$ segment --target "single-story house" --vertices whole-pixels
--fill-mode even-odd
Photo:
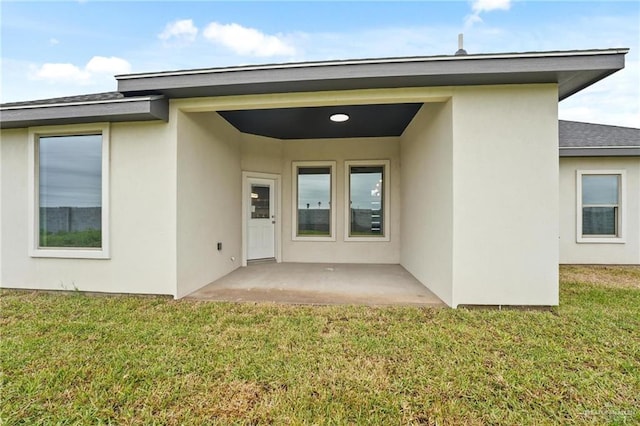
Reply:
[[[626,49],[598,50],[414,57],[266,65],[117,75],[117,92],[1,105],[0,286],[8,288],[67,289],[100,292],[164,294],[182,297],[256,259],[299,262],[400,264],[448,305],[558,305],[558,262],[604,261],[618,263],[639,263],[638,148],[606,146],[581,150],[569,144],[559,149],[558,102],[623,68]],[[605,161],[601,155],[612,150],[623,155]],[[559,129],[580,125],[562,122]],[[606,192],[615,186],[618,198]]]
[[[560,264],[631,264],[640,265],[640,129],[565,121],[559,121],[560,166]]]

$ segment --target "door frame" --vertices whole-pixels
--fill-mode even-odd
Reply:
[[[282,231],[281,184],[281,175],[268,173],[259,172],[243,171],[242,174],[242,253],[241,266],[247,266],[248,228],[248,216],[250,205],[249,201],[250,187],[249,179],[264,179],[273,181],[274,195],[274,211],[275,219],[274,252],[276,263],[281,263],[282,253],[282,248],[281,239]]]

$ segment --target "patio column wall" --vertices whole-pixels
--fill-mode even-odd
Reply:
[[[403,134],[401,140],[401,205],[402,241],[400,264],[446,303],[452,306],[453,280],[453,183],[452,107],[450,101],[446,103],[427,103],[419,111]]]
[[[455,307],[461,304],[486,305],[558,305],[558,166],[557,85],[542,85],[474,87],[452,88],[452,98],[446,103],[428,103],[423,106],[401,138],[402,231],[401,264],[448,305]]]
[[[486,305],[558,305],[558,167],[558,126],[557,107],[558,87],[554,84],[455,88],[452,100],[453,146],[453,286],[452,307],[461,304]]]
[[[241,200],[240,133],[214,112],[198,113],[185,113],[177,110],[178,131],[177,136],[177,297],[182,297],[203,286],[227,274],[241,265]],[[217,249],[217,242],[222,243],[222,250]]]

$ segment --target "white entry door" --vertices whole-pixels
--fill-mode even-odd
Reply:
[[[250,189],[249,194],[250,199],[248,203],[249,209],[247,213],[247,230],[248,234],[247,249],[247,259],[250,260],[271,258],[275,258],[275,222],[276,224],[275,211],[274,195],[275,181],[268,179],[249,178],[248,183]]]

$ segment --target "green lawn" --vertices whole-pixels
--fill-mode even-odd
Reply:
[[[615,269],[562,268],[561,306],[553,311],[477,310],[434,308],[341,306],[311,307],[177,301],[152,297],[98,297],[75,294],[3,291],[1,295],[0,388],[0,416],[6,424],[425,424],[636,424],[640,422],[640,268]],[[617,278],[632,284],[616,286]]]

